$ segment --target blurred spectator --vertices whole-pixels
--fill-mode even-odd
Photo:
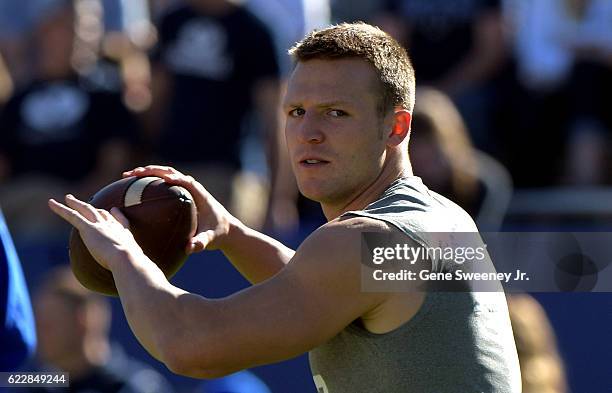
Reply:
[[[151,10],[152,19],[155,20],[159,19],[161,16],[167,12],[169,8],[173,7],[185,0],[148,0],[149,6],[150,12]]]
[[[564,393],[568,392],[563,365],[557,349],[553,330],[543,309],[533,297],[527,294],[513,294],[508,296],[509,311],[520,363],[522,380],[522,393]]]
[[[194,393],[272,393],[265,383],[253,373],[247,370],[244,370],[225,377],[209,381],[204,381]]]
[[[610,136],[612,129],[612,113],[608,110],[609,93],[612,88],[612,2],[605,0],[536,0],[525,1],[507,0],[507,13],[514,28],[517,66],[517,79],[524,92],[518,99],[527,111],[519,114],[521,131],[546,134],[536,140],[535,149],[548,149],[554,151],[565,151],[565,157],[558,153],[554,158],[547,155],[540,157],[537,150],[526,156],[525,168],[542,160],[556,164],[547,166],[548,172],[556,176],[548,182],[554,183],[563,182],[582,185],[599,184],[611,181],[609,164]],[[515,146],[512,154],[522,147]],[[524,173],[530,169],[519,167]],[[554,140],[560,141],[553,146]]]
[[[473,217],[481,230],[493,231],[499,229],[511,197],[512,185],[509,174],[497,161],[472,146],[466,126],[458,111],[448,96],[442,92],[433,88],[422,86],[417,90],[409,147],[411,161],[415,175],[419,176],[429,188],[445,196],[461,206]]]
[[[88,198],[103,185],[118,177],[125,168],[130,167],[131,150],[136,138],[135,121],[122,102],[120,94],[78,75],[72,67],[75,35],[74,28],[75,12],[71,0],[55,0],[37,22],[34,33],[36,76],[35,80],[17,92],[6,105],[0,117],[0,171],[2,186],[0,197],[10,226],[15,232],[15,236],[26,235],[53,235],[52,231],[60,222],[47,212],[46,201],[50,196],[60,197],[67,190],[76,190],[83,198]]]
[[[101,2],[101,6],[103,9],[103,22],[105,33],[114,33],[118,32],[124,35],[138,47],[145,47],[150,44],[154,28],[151,21],[151,14],[153,6],[149,0],[132,0],[128,1],[116,0],[96,0]],[[155,2],[155,7],[160,6],[159,2]]]
[[[59,0],[28,0],[24,1],[0,1],[0,54],[4,56],[8,70],[16,86],[20,87],[31,80],[34,66],[30,51],[30,45],[31,35],[39,18],[43,17],[46,12],[57,4]]]
[[[0,114],[4,106],[12,94],[14,86],[12,78],[4,60],[4,59],[0,50]]]
[[[244,188],[239,192],[232,191],[242,171],[241,152],[245,127],[253,114],[270,158],[268,167],[273,168],[277,161],[279,83],[278,70],[273,42],[264,25],[246,9],[227,0],[191,0],[182,5],[170,8],[159,23],[159,42],[153,56],[153,102],[149,122],[157,160],[193,174],[217,199],[236,213],[237,196],[247,200],[251,211],[265,207],[265,202]],[[257,182],[247,181],[251,185]]]
[[[496,94],[494,80],[501,72],[505,63],[506,45],[503,33],[503,21],[500,0],[464,0],[458,1],[436,0],[389,0],[388,12],[378,17],[378,22],[382,28],[396,37],[408,49],[419,83],[433,86],[443,91],[452,98],[467,123],[475,145],[480,149],[492,153],[496,147],[495,134],[490,132],[490,114]]]
[[[154,27],[151,23],[148,6],[145,0],[124,1],[116,0],[79,0],[77,8],[77,45],[74,62],[86,83],[96,89],[122,94],[126,106],[135,113],[141,113],[147,110],[151,104],[151,72],[147,52],[155,42],[156,36]]]
[[[33,314],[27,287],[21,265],[1,210],[0,211],[0,319],[1,323],[0,330],[0,372],[16,371],[33,353],[36,345],[36,335]]]
[[[152,369],[127,357],[116,344],[111,344],[109,340],[109,331],[111,316],[110,306],[107,299],[84,288],[77,282],[68,266],[60,266],[48,272],[36,293],[34,300],[39,345],[37,356],[41,370],[56,370],[68,372],[70,377],[70,388],[33,388],[31,392],[110,393],[172,393],[173,389],[161,375]]]
[[[383,12],[388,5],[388,0],[362,0],[357,2],[349,0],[331,0],[331,12],[333,23],[352,22],[361,21],[375,23],[374,17],[375,18]]]
[[[291,60],[287,53],[289,49],[307,33],[315,29],[326,27],[330,22],[330,9],[329,0],[247,0],[245,4],[246,8],[261,20],[273,35],[280,72],[283,77],[287,77],[292,69]]]
[[[291,72],[293,65],[287,51],[308,32],[325,27],[330,23],[330,7],[329,0],[247,0],[246,7],[266,25],[274,38],[277,60],[283,81],[283,90],[286,86],[284,82]],[[278,154],[275,162],[269,162],[270,177],[271,183],[266,217],[264,226],[266,230],[279,234],[292,234],[298,228],[300,218],[308,220],[312,210],[317,211],[317,217],[322,216],[319,205],[300,196],[289,164],[282,164],[287,162],[285,140],[283,131],[285,118],[279,106],[277,111],[278,121],[280,125],[278,134],[277,147]],[[251,153],[261,151],[261,144],[258,140],[247,139],[246,158],[254,157]],[[295,204],[295,199],[299,199],[299,206]],[[252,162],[244,162],[248,165],[253,166]],[[266,161],[260,157],[259,162]]]
[[[28,42],[28,35],[33,23],[39,11],[45,4],[43,0],[31,0],[27,1],[4,1],[0,2],[0,54],[5,58],[7,70],[12,79],[18,85],[25,83],[30,77],[30,67],[27,50]]]

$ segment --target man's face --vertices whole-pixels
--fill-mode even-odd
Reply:
[[[287,119],[285,132],[290,159],[301,193],[312,200],[331,205],[347,203],[371,184],[381,172],[384,163],[387,134],[383,130],[389,121],[382,122],[378,112],[378,104],[380,88],[375,69],[365,60],[353,58],[332,60],[310,60],[298,63],[290,79],[283,107]]]

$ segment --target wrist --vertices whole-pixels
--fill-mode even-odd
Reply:
[[[231,248],[235,241],[244,231],[244,224],[238,219],[230,215],[230,216],[226,222],[222,227],[223,228],[220,232],[216,237],[212,245],[213,247],[222,251]]]
[[[105,267],[112,272],[114,272],[118,269],[122,267],[137,265],[148,262],[153,263],[144,253],[139,247],[137,248],[118,248],[114,256],[107,261]]]

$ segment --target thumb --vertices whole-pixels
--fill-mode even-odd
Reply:
[[[193,237],[187,247],[187,254],[195,253],[203,251],[207,247],[211,240],[214,235],[214,230],[208,230],[203,232],[202,232]]]

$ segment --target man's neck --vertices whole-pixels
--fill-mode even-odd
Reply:
[[[324,214],[328,222],[335,219],[348,211],[361,210],[371,203],[377,200],[390,185],[399,178],[412,176],[413,173],[411,165],[407,157],[401,157],[386,164],[380,173],[372,183],[357,193],[347,201],[339,204],[328,204],[322,203],[321,206]]]

